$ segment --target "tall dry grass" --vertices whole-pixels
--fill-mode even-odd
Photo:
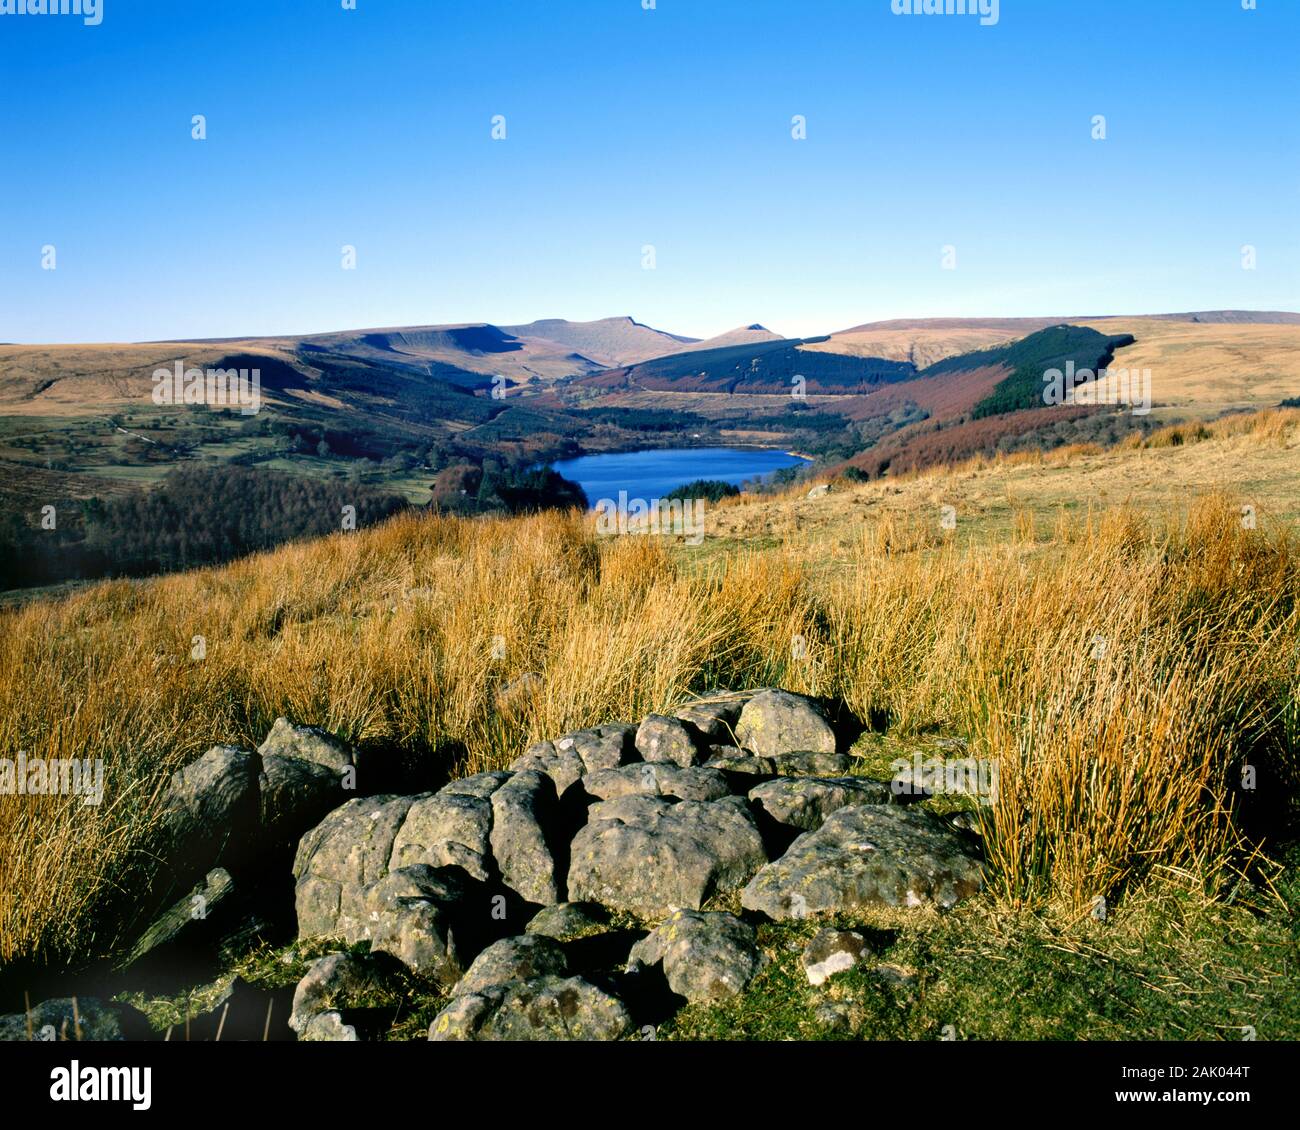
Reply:
[[[964,547],[899,524],[865,529],[850,569],[816,579],[796,546],[732,554],[707,566],[679,567],[670,546],[643,537],[599,541],[578,515],[483,521],[405,515],[377,529],[284,548],[231,566],[142,582],[114,582],[0,615],[0,750],[44,757],[104,757],[108,792],[99,809],[65,798],[0,798],[0,956],[74,957],[110,950],[116,941],[97,910],[139,881],[146,839],[167,774],[218,741],[255,746],[278,714],[326,727],[374,750],[464,772],[505,765],[528,741],[619,717],[632,719],[711,686],[775,684],[841,699],[862,718],[886,719],[900,734],[938,728],[962,734],[1000,767],[1000,798],[987,819],[994,889],[1004,899],[1115,897],[1156,867],[1186,869],[1211,884],[1236,847],[1231,783],[1236,764],[1269,742],[1276,757],[1288,756],[1298,681],[1296,545],[1288,532],[1246,531],[1229,500],[1211,500],[1180,519],[1152,523],[1124,510],[1097,512],[997,547]],[[507,710],[498,709],[497,689],[531,671],[541,678]],[[195,636],[206,640],[206,657],[192,659]]]

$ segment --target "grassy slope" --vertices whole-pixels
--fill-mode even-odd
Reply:
[[[806,344],[800,348],[812,352],[826,352],[879,357],[908,361],[923,369],[947,357],[991,348],[1005,344],[1053,323],[1051,319],[1031,320],[1025,319],[977,327],[920,325],[894,328],[868,328],[848,330],[833,334],[825,341]]]
[[[971,1036],[1223,1035],[1253,1023],[1263,1035],[1298,1036],[1294,871],[1263,870],[1249,889],[1234,885],[1234,832],[1205,796],[1233,802],[1234,771],[1243,755],[1268,763],[1274,792],[1293,789],[1299,676],[1294,478],[1300,456],[1300,412],[1218,425],[1197,443],[1156,436],[1146,448],[1012,460],[834,492],[824,499],[747,500],[715,510],[701,548],[632,539],[599,543],[576,517],[476,522],[406,517],[377,530],[290,547],[225,568],[145,582],[105,584],[0,616],[0,745],[46,756],[105,756],[110,797],[101,808],[0,797],[0,952],[63,959],[102,949],[113,928],[94,909],[125,884],[167,772],[221,740],[255,745],[277,713],[326,726],[378,752],[460,772],[502,765],[529,739],[664,707],[709,684],[772,684],[843,697],[857,713],[888,721],[887,740],[901,750],[935,732],[961,737],[1002,766],[1003,796],[987,831],[994,874],[988,893],[948,918],[906,915],[883,947],[883,960],[917,970],[916,989],[885,994],[863,973],[814,993],[789,978],[801,924],[764,933],[777,963],[742,1003],[689,1012],[663,1034],[813,1035],[808,1007],[825,992],[849,993],[855,1034],[931,1036],[946,1023]],[[492,687],[529,669],[544,675],[541,694],[504,715],[493,707]],[[1101,892],[1117,908],[1108,926],[1089,921],[1086,907]],[[1236,511],[1243,497],[1261,501],[1257,530],[1243,530]],[[957,532],[939,530],[937,507],[957,506]],[[208,637],[207,660],[187,661],[193,634]],[[494,634],[507,638],[506,661],[492,659]],[[1089,654],[1099,632],[1109,641],[1103,662]],[[808,640],[807,658],[792,657],[793,636]],[[863,771],[880,770],[864,746]]]
[[[709,531],[717,538],[706,544],[716,553],[761,537],[775,543],[790,537],[811,548],[813,558],[823,563],[850,560],[862,538],[878,538],[896,530],[896,536],[936,546],[945,540],[939,528],[940,507],[950,504],[957,512],[956,542],[971,546],[1020,541],[1025,553],[1051,536],[1062,515],[1077,517],[1123,505],[1145,515],[1176,513],[1195,500],[1223,492],[1279,524],[1300,524],[1300,430],[1300,410],[1270,413],[1262,435],[1256,418],[1226,419],[1205,432],[1214,442],[1199,441],[1196,427],[1173,427],[1156,433],[1144,444],[1108,449],[1068,448],[1047,454],[1024,454],[996,460],[979,459],[949,471],[881,481],[836,491],[816,501],[793,495],[751,501],[716,511]]]
[[[973,322],[958,320],[867,326],[834,334],[826,341],[801,347],[806,350],[912,360],[920,369],[949,357],[1006,344],[1045,326],[1065,321],[1109,335],[1132,333],[1137,343],[1116,353],[1114,367],[1151,368],[1154,402],[1198,414],[1213,414],[1228,408],[1270,406],[1300,390],[1300,326],[1292,322],[1259,322],[1185,321],[1136,316],[1116,316],[1102,319],[1070,318]]]
[[[1211,414],[1231,408],[1256,408],[1274,405],[1300,391],[1300,324],[1226,324],[1178,322],[1155,319],[1120,318],[1078,323],[1106,334],[1133,333],[1137,343],[1116,352],[1114,368],[1150,369],[1154,403],[1182,409],[1184,414]]]

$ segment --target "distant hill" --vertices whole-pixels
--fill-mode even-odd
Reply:
[[[1277,311],[1220,310],[1183,313],[1149,315],[1150,319],[1157,320],[1212,324],[1300,324],[1300,313]]]
[[[865,392],[869,387],[906,379],[916,372],[908,362],[802,351],[803,339],[775,339],[708,349],[699,349],[663,357],[579,379],[573,384],[584,389],[609,391],[622,388],[682,392],[702,392],[739,394],[789,395],[801,376],[805,393],[847,394]]]
[[[304,355],[345,357],[390,368],[408,369],[470,388],[490,388],[493,377],[502,376],[514,384],[550,382],[662,356],[697,346],[697,339],[653,329],[625,316],[586,322],[549,319],[511,326],[476,323],[369,328],[314,334],[145,343],[154,346],[185,345],[207,349],[224,346]]]
[[[781,336],[758,323],[738,328],[688,346],[686,351],[698,351],[784,340]]]
[[[616,317],[587,322],[573,322],[562,319],[545,319],[522,325],[501,327],[504,332],[524,341],[534,343],[542,350],[557,345],[588,360],[598,367],[617,367],[672,353],[695,344],[697,339],[667,333],[644,325],[629,317]]]
[[[1132,334],[1110,335],[1093,328],[1065,324],[1046,327],[1007,345],[947,358],[926,368],[913,380],[889,388],[885,394],[899,403],[876,400],[864,418],[870,419],[910,401],[925,409],[929,417],[897,430],[849,460],[849,464],[873,477],[915,470],[991,452],[1050,426],[1071,425],[1100,411],[1071,404],[1048,406],[1043,398],[1043,373],[1050,369],[1064,369],[1072,360],[1076,368],[1096,370],[1110,364],[1116,350],[1134,344]]]
[[[456,383],[490,386],[492,377],[501,375],[518,384],[535,378],[546,382],[599,368],[601,364],[575,356],[570,348],[560,343],[537,339],[524,341],[509,330],[486,323],[360,330],[275,340],[284,347],[343,356],[437,374]],[[475,375],[477,381],[456,377],[457,372]]]
[[[806,350],[860,356],[871,356],[907,361],[920,370],[945,358],[1007,343],[1065,320],[1060,318],[948,319],[891,320],[865,324],[835,332],[822,341],[805,345]]]
[[[1131,334],[1104,335],[1093,328],[1068,325],[1053,326],[1036,332],[1010,345],[943,360],[926,369],[922,376],[931,377],[997,367],[1006,374],[987,396],[974,405],[971,416],[978,418],[1043,407],[1043,374],[1050,369],[1064,369],[1071,361],[1076,369],[1096,371],[1109,365],[1116,349],[1133,344],[1135,339]]]
[[[922,369],[945,358],[1006,344],[1047,327],[1065,323],[1091,325],[1107,322],[1130,324],[1136,321],[1155,321],[1210,325],[1300,325],[1300,312],[1221,310],[1134,316],[1122,315],[1098,316],[1093,315],[1017,318],[939,318],[897,319],[872,322],[833,332],[824,340],[803,346],[808,350],[906,360]]]
[[[1116,365],[1150,371],[1154,403],[1207,416],[1226,410],[1270,406],[1300,391],[1300,314],[1227,312],[1220,321],[1209,315],[1095,319],[1081,323],[1104,333],[1131,332],[1137,341],[1118,353]]]

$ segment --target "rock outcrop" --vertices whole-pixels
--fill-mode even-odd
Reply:
[[[759,870],[742,894],[742,907],[777,920],[879,905],[901,907],[934,906],[945,910],[978,891],[982,882],[982,863],[961,834],[928,813],[900,807],[880,805],[843,808],[831,815],[819,829],[799,836],[782,857]]]
[[[870,906],[947,908],[979,890],[984,875],[979,843],[960,818],[931,816],[922,797],[901,797],[891,783],[857,775],[824,706],[805,696],[765,687],[745,692],[717,691],[636,724],[616,721],[533,744],[506,770],[480,773],[416,795],[357,795],[346,787],[366,765],[350,747],[324,731],[278,719],[257,752],[219,745],[174,775],[165,798],[163,827],[175,874],[202,866],[190,893],[220,907],[249,881],[237,868],[260,851],[293,882],[298,935],[319,954],[321,939],[351,947],[316,960],[297,988],[290,1025],[300,1040],[369,1039],[377,1016],[391,1017],[418,987],[447,1001],[428,1029],[433,1040],[618,1039],[662,1018],[651,998],[707,1003],[743,993],[765,964],[755,928],[764,921],[825,915],[843,919]],[[872,956],[865,934],[828,925],[809,942],[801,960],[809,982],[816,986]],[[140,952],[200,934],[180,900],[154,922]],[[88,1009],[85,1024],[113,1039],[113,1013]],[[38,1027],[63,1018],[61,1001],[33,1010]],[[716,900],[738,898],[741,915],[716,910]],[[274,863],[284,847],[293,847],[292,862]],[[17,1030],[9,1017],[0,1019],[0,1035]]]
[[[777,824],[806,831],[818,829],[832,813],[847,806],[889,804],[893,798],[889,783],[861,777],[821,778],[788,778],[784,777],[755,786],[748,794],[751,803]]]
[[[722,999],[740,993],[760,968],[762,961],[754,929],[740,919],[728,913],[705,913],[679,909],[633,948],[629,959],[632,966],[661,966],[671,991],[693,1002]]]
[[[569,876],[570,896],[649,917],[659,917],[677,908],[699,909],[709,897],[739,888],[768,860],[753,814],[742,798],[730,797],[714,802],[675,801],[670,798],[633,795],[599,803],[590,810],[588,822],[572,842]]]
[[[824,710],[812,699],[779,689],[771,689],[757,694],[745,704],[741,711],[736,729],[736,737],[740,745],[761,757],[772,757],[795,751],[835,753],[838,741]]]
[[[429,1030],[430,1041],[469,1040],[520,1041],[547,1040],[596,1041],[618,1040],[632,1032],[632,1019],[625,1005],[615,996],[580,977],[547,976],[525,980],[518,980],[457,998],[433,1020]]]

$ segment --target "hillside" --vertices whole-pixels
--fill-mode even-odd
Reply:
[[[995,802],[936,792],[905,822],[935,829],[961,819],[966,853],[979,852],[985,881],[948,911],[870,903],[811,918],[758,918],[744,991],[675,1007],[656,1038],[937,1038],[956,1015],[964,1038],[1219,1038],[1246,1025],[1273,1039],[1300,1035],[1294,962],[1295,869],[1281,870],[1294,828],[1299,552],[1295,539],[1300,412],[1284,410],[1148,438],[1143,445],[996,460],[889,481],[723,503],[710,513],[705,543],[595,535],[589,520],[572,514],[478,521],[406,514],[374,528],[290,546],[225,567],[140,582],[116,582],[0,613],[0,740],[33,756],[103,757],[111,792],[131,805],[31,804],[0,796],[0,949],[11,975],[0,987],[5,1002],[47,982],[42,962],[91,959],[132,938],[169,774],[220,742],[253,750],[282,715],[336,734],[386,794],[363,805],[439,787],[447,776],[505,768],[533,741],[676,708],[709,688],[781,686],[839,704],[856,723],[834,758],[860,790],[878,788],[900,760],[970,758],[1000,766]],[[161,1032],[187,1019],[186,1002],[216,1000],[235,972],[264,994],[291,991],[326,946],[291,932],[227,954],[213,981],[182,981],[167,992],[119,981]],[[381,1039],[422,1038],[450,1002],[445,987],[418,977],[395,983]],[[871,959],[823,984],[806,977],[800,958],[821,926],[859,932]],[[622,911],[592,936],[644,938],[657,921]],[[704,901],[710,912],[748,913],[733,888]],[[49,701],[78,702],[75,726],[50,724]],[[1247,758],[1267,783],[1256,797],[1239,786]]]
[[[759,538],[794,539],[822,563],[852,558],[859,548],[850,530],[868,538],[890,530],[906,544],[937,545],[944,539],[939,526],[940,506],[951,505],[956,511],[959,542],[973,546],[1018,542],[1030,556],[1053,542],[1058,524],[1121,509],[1142,520],[1158,521],[1162,515],[1178,515],[1200,500],[1225,497],[1253,507],[1257,518],[1279,528],[1300,528],[1300,494],[1293,485],[1300,480],[1300,410],[1283,410],[1259,416],[1230,417],[1215,424],[1171,425],[1145,436],[1135,435],[1111,448],[1069,444],[1054,451],[959,459],[955,466],[929,465],[911,473],[900,472],[875,483],[851,484],[838,480],[825,498],[808,499],[805,490],[776,499],[754,499],[715,511],[717,538],[740,546]]]
[[[909,362],[919,370],[945,358],[1007,343],[1067,319],[1057,318],[959,319],[894,320],[869,323],[832,333],[824,341],[805,344],[802,348],[812,351],[840,353],[856,356],[879,357]]]
[[[1157,405],[1200,416],[1233,409],[1269,406],[1300,393],[1300,315],[1235,313],[1216,322],[1203,313],[1186,321],[1172,316],[1086,321],[1079,323],[1109,334],[1121,329],[1134,335],[1137,342],[1118,351],[1115,365],[1150,370],[1153,399]]]
[[[627,388],[646,390],[768,395],[789,397],[801,376],[807,393],[857,393],[873,385],[906,379],[915,369],[905,362],[822,353],[803,353],[801,339],[775,339],[716,348],[700,349],[659,358],[574,380],[574,390],[612,390]]]
[[[973,352],[1005,344],[1052,325],[1070,323],[1090,326],[1106,333],[1154,322],[1185,323],[1189,326],[1217,327],[1219,331],[1230,326],[1300,325],[1300,314],[1290,312],[1226,310],[1148,315],[1115,315],[1102,318],[1084,315],[1037,318],[942,318],[898,319],[868,323],[831,333],[825,340],[803,345],[805,350],[880,357],[911,362],[920,370],[951,356]],[[1230,338],[1231,334],[1209,330],[1197,339],[1203,343]]]
[[[913,380],[882,387],[841,409],[850,419],[869,423],[914,404],[926,418],[880,434],[873,445],[850,458],[849,464],[871,475],[902,472],[982,454],[1051,448],[1070,443],[1112,443],[1129,433],[1141,433],[1172,419],[1211,419],[1225,412],[1279,404],[1300,389],[1300,330],[1293,315],[1239,311],[1139,318],[1112,317],[1041,329],[1012,342],[945,357],[922,370]],[[1044,404],[1044,376],[1050,369],[1064,370],[1071,361],[1078,371],[1104,369],[1143,375],[1130,391],[1150,394],[1134,403],[1088,404],[1086,395],[1068,396],[1063,407]],[[973,332],[1005,332],[1006,324],[981,326]],[[1105,385],[1108,392],[1120,392],[1113,376]]]

